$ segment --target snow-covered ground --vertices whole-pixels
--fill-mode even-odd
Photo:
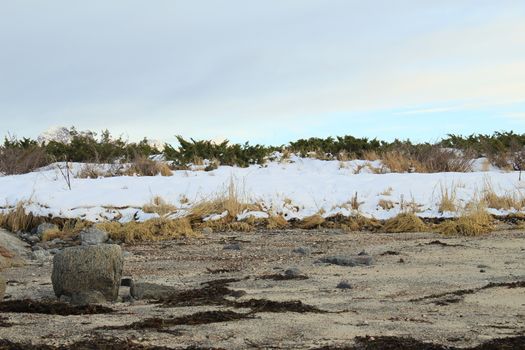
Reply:
[[[423,174],[415,173],[398,173],[374,174],[370,168],[380,168],[380,162],[352,161],[347,162],[329,161],[293,157],[287,162],[270,162],[264,166],[253,166],[246,168],[222,166],[213,171],[175,171],[172,177],[146,177],[124,176],[93,179],[71,178],[71,191],[56,165],[29,174],[0,177],[0,206],[6,211],[23,201],[27,211],[37,215],[71,218],[82,218],[92,221],[97,221],[118,218],[123,222],[138,218],[144,220],[158,215],[144,213],[141,208],[155,197],[160,197],[180,210],[175,215],[184,215],[190,207],[196,203],[225,195],[231,183],[235,184],[236,190],[243,201],[260,204],[264,212],[285,215],[286,219],[301,218],[318,213],[326,217],[338,214],[352,215],[357,212],[352,209],[351,202],[356,197],[361,214],[381,219],[393,217],[410,205],[416,204],[420,210],[418,215],[426,217],[454,216],[450,212],[440,213],[438,209],[444,189],[455,194],[457,203],[461,206],[478,198],[488,183],[499,195],[520,196],[525,193],[525,181],[518,181],[518,172],[505,172],[493,169],[484,172]],[[379,207],[380,200],[391,201],[394,207],[390,210]],[[81,168],[82,164],[74,164],[73,174]],[[490,209],[495,215],[508,213]],[[253,213],[262,216],[266,214]]]

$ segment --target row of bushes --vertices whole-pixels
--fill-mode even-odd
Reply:
[[[516,134],[512,132],[497,132],[491,135],[474,135],[466,136],[450,135],[436,143],[413,143],[409,140],[388,142],[376,139],[358,138],[351,136],[301,139],[279,147],[244,144],[233,144],[226,141],[219,143],[208,141],[187,140],[177,135],[178,146],[166,145],[162,151],[152,145],[145,139],[139,142],[129,142],[120,137],[112,137],[108,130],[104,131],[98,136],[94,133],[80,133],[71,127],[69,142],[65,143],[54,141],[43,143],[27,138],[6,137],[0,148],[0,173],[9,174],[25,173],[53,162],[60,161],[103,163],[122,163],[147,158],[153,155],[163,154],[165,159],[171,161],[178,167],[184,167],[190,163],[197,164],[205,160],[209,160],[216,164],[246,167],[252,164],[262,164],[276,151],[314,157],[321,159],[382,159],[391,162],[391,171],[422,171],[426,172],[449,171],[467,171],[468,160],[481,156],[487,156],[493,164],[501,168],[512,166],[519,171],[522,167],[525,143],[525,134]]]

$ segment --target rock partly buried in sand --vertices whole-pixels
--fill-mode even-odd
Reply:
[[[6,282],[5,278],[0,275],[0,303],[3,299],[5,294],[6,286]]]
[[[67,248],[54,256],[53,262],[52,281],[54,291],[57,297],[64,295],[71,297],[76,294],[83,292],[98,291],[109,301],[116,301],[118,297],[118,293],[121,280],[123,265],[123,259],[121,247],[117,245],[100,245],[96,246],[80,246]]]
[[[132,282],[130,287],[130,292],[131,296],[135,299],[143,299],[162,300],[167,299],[177,291],[174,287],[163,285],[151,283],[139,282]]]
[[[94,228],[89,228],[85,230],[83,230],[80,234],[81,244],[84,245],[96,245],[104,243],[109,239],[109,236],[107,232]]]
[[[344,256],[330,256],[321,258],[319,261],[323,263],[327,263],[342,266],[348,266],[352,267],[357,266],[369,266],[374,264],[374,260],[372,256],[366,255]]]

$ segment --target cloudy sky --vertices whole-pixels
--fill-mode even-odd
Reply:
[[[525,133],[525,0],[266,0],[262,1],[230,0],[89,0],[6,0],[0,3],[0,134],[13,133],[19,136],[35,136],[51,126],[75,126],[79,129],[106,129],[133,139],[147,136],[170,142],[176,134],[197,138],[228,138],[232,140],[277,144],[303,137],[347,134],[392,139],[396,137],[430,141],[449,133],[488,133],[499,129]]]

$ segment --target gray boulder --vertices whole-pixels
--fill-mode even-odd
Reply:
[[[0,303],[3,299],[5,294],[6,286],[6,281],[0,274]]]
[[[116,301],[118,297],[118,293],[122,274],[123,264],[122,249],[117,245],[99,245],[97,246],[80,246],[67,248],[55,255],[53,260],[52,281],[54,291],[57,297],[64,295],[71,297],[81,292],[87,292],[98,291],[109,301]]]
[[[321,258],[319,261],[323,263],[327,263],[342,266],[348,266],[352,267],[357,266],[370,266],[375,263],[373,257],[366,255],[357,255],[353,256],[330,256]]]
[[[135,299],[145,299],[162,300],[168,298],[176,292],[176,290],[174,287],[152,283],[141,282],[137,283],[132,282],[131,285],[130,292],[131,296]]]
[[[96,245],[104,243],[108,240],[109,236],[107,232],[94,228],[88,228],[90,229],[83,230],[80,234],[81,244],[84,245]]]

